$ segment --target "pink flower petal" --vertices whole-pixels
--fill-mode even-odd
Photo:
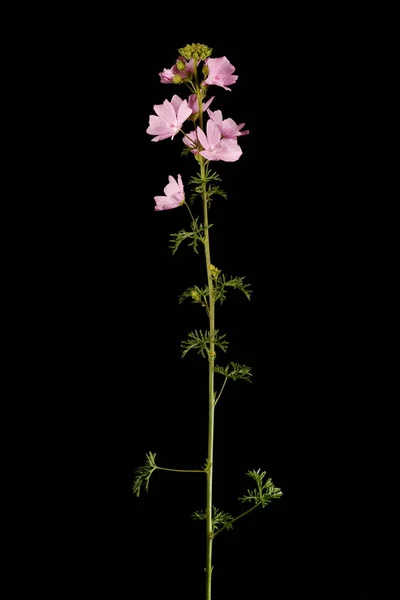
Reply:
[[[180,127],[183,123],[192,113],[192,111],[188,105],[187,101],[185,99],[180,106],[177,114],[177,118],[178,126]]]
[[[166,196],[171,196],[177,192],[179,191],[178,183],[177,182],[174,177],[170,176],[169,175],[168,181],[169,179],[169,182],[164,189],[164,192]]]
[[[223,77],[223,81],[225,85],[230,85],[236,82],[238,78],[238,76],[236,75],[224,75]]]
[[[237,125],[232,119],[228,118],[228,119],[224,120],[221,125],[221,135],[226,138],[233,138],[237,137],[238,133],[238,129]]]
[[[171,137],[171,132],[165,134],[161,134],[151,139],[152,142],[163,141],[161,140],[167,139]]]
[[[166,127],[165,123],[158,117],[154,115],[150,115],[150,122],[149,126],[146,131],[148,134],[158,136],[151,141],[159,141],[167,138],[174,134],[170,127]]]
[[[163,72],[159,73],[161,83],[167,84],[172,83],[172,79],[174,74],[171,69],[167,69],[165,68],[164,67]]]
[[[210,146],[212,147],[217,146],[221,138],[221,134],[220,129],[217,123],[210,119],[207,123],[207,138]]]
[[[210,146],[209,145],[208,140],[205,134],[200,127],[197,127],[197,137],[202,147],[206,150],[210,150]]]
[[[227,162],[234,162],[238,160],[242,154],[242,150],[236,140],[230,139],[222,139],[220,143],[220,160]]]
[[[168,100],[164,100],[163,105],[154,105],[154,110],[159,117],[166,123],[169,124],[176,123],[176,114],[174,109],[172,105]]]
[[[164,190],[165,196],[155,196],[154,199],[156,203],[155,209],[156,211],[167,210],[175,208],[181,205],[184,201],[184,189],[181,177],[179,174],[177,182],[174,177],[170,176],[168,177],[169,183],[165,186]]]
[[[179,191],[182,195],[183,197],[184,193],[184,189],[182,179],[180,174],[178,174],[178,185]]]
[[[185,135],[185,136],[182,141],[183,141],[183,143],[191,148],[193,148],[195,147],[197,142],[197,138],[196,131],[192,131]]]
[[[222,123],[222,112],[221,110],[213,111],[209,110],[207,111],[209,116],[214,122],[218,123]]]
[[[207,111],[208,108],[211,104],[215,97],[216,96],[212,96],[207,102],[203,104],[203,112]]]
[[[179,96],[175,94],[172,98],[171,101],[171,105],[172,105],[176,115],[183,101]]]

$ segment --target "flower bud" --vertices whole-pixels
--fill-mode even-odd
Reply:
[[[208,66],[204,64],[202,68],[202,72],[205,78],[207,78],[208,74],[209,74],[209,70]]]
[[[204,60],[209,57],[212,53],[212,49],[207,46],[203,44],[188,44],[183,48],[179,48],[179,52],[186,60],[190,60],[191,57],[195,60]]]
[[[201,297],[198,291],[192,290],[191,292],[191,296],[194,301],[197,302],[201,302]]]
[[[214,266],[215,265],[210,264],[210,268],[211,276],[215,279],[217,279],[219,276],[221,272],[221,270],[220,270]]]
[[[174,75],[172,78],[172,82],[176,84],[179,84],[183,82],[181,81],[183,81],[181,76],[179,75]]]
[[[183,71],[185,69],[186,65],[187,64],[180,59],[177,59],[176,64],[176,66],[179,71]]]

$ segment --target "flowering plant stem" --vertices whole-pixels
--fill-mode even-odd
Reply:
[[[209,361],[209,374],[208,397],[209,404],[208,427],[208,463],[209,467],[207,471],[206,522],[207,535],[206,556],[206,600],[211,600],[212,547],[214,534],[213,533],[212,512],[213,508],[213,459],[214,437],[214,419],[215,409],[214,386],[214,371],[215,345],[211,340],[210,344]],[[212,275],[211,270],[211,260],[210,243],[208,223],[208,207],[205,177],[205,171],[204,158],[201,157],[200,167],[203,184],[203,203],[205,234],[205,254],[209,295],[209,325],[210,337],[212,341],[215,331],[215,304]]]
[[[208,208],[208,201],[206,183],[205,160],[203,156],[200,156],[200,175],[202,182],[202,190],[203,212],[205,235],[204,243],[208,289],[209,291],[209,322],[210,342],[208,368],[208,403],[209,407],[208,420],[207,480],[206,505],[206,600],[211,600],[212,562],[212,547],[214,535],[213,530],[213,461],[214,439],[215,396],[214,391],[214,373],[215,345],[213,339],[215,332],[215,300],[214,287],[211,269],[211,255],[209,229]],[[203,119],[202,100],[200,90],[198,83],[198,74],[196,61],[194,61],[194,74],[196,83],[199,112],[199,123],[202,130],[203,128]]]
[[[160,81],[165,84],[185,84],[193,94],[185,101],[176,95],[159,105],[154,105],[155,115],[150,116],[147,131],[155,142],[174,137],[180,132],[183,136],[184,155],[193,155],[199,167],[199,175],[190,178],[189,185],[193,186],[193,192],[187,203],[182,178],[179,173],[176,179],[170,174],[163,196],[154,196],[157,211],[170,210],[185,205],[189,212],[191,222],[189,231],[183,230],[171,235],[171,248],[173,255],[184,240],[197,253],[201,244],[204,248],[207,286],[192,286],[180,296],[180,302],[188,298],[204,308],[209,320],[208,331],[197,330],[190,332],[187,339],[181,342],[182,358],[192,349],[208,360],[208,433],[206,462],[202,469],[177,469],[160,467],[155,463],[156,453],[147,452],[145,464],[136,470],[133,491],[138,497],[142,488],[148,491],[150,478],[156,470],[206,474],[206,508],[192,513],[192,519],[206,521],[206,562],[205,566],[206,584],[205,600],[211,600],[213,567],[212,563],[213,541],[220,532],[231,529],[234,523],[260,506],[264,508],[274,499],[282,497],[282,491],[275,487],[271,479],[265,479],[267,473],[258,469],[246,473],[256,484],[256,488],[249,489],[239,498],[239,502],[250,502],[254,506],[234,517],[213,505],[213,493],[215,420],[215,409],[228,381],[251,381],[251,367],[231,361],[228,365],[216,364],[216,347],[225,352],[228,346],[225,334],[220,334],[215,327],[216,302],[224,303],[228,289],[238,289],[250,300],[251,290],[243,277],[229,277],[211,263],[209,208],[213,199],[217,196],[227,197],[218,184],[222,180],[217,173],[209,169],[209,161],[236,162],[242,154],[237,138],[250,133],[243,129],[245,123],[237,124],[231,118],[223,119],[221,111],[212,111],[208,109],[215,96],[206,101],[208,86],[215,85],[230,91],[229,85],[235,84],[238,76],[233,74],[235,68],[226,57],[211,59],[212,49],[200,44],[192,44],[179,49],[180,56],[173,67],[160,73]],[[203,215],[194,217],[188,203],[200,202]],[[195,129],[186,133],[181,126],[190,119]],[[215,373],[223,376],[222,385],[215,391]],[[205,111],[209,116],[204,128]],[[203,64],[201,72],[198,67],[202,60]],[[200,73],[205,77],[199,82]]]

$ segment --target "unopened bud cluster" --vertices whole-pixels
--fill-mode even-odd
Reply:
[[[180,48],[179,51],[182,56],[188,60],[192,58],[195,60],[205,60],[211,56],[213,49],[203,44],[200,44],[195,44],[187,45],[183,48]]]

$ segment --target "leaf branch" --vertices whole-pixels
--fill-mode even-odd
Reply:
[[[155,462],[156,453],[149,452],[146,456],[146,463],[135,471],[135,476],[132,491],[138,498],[142,487],[148,492],[150,478],[154,471],[157,470],[168,471],[180,473],[207,473],[206,465],[201,469],[176,469],[157,466]]]
[[[191,350],[196,349],[202,357],[208,356],[210,359],[210,345],[212,344],[218,347],[225,353],[229,343],[225,340],[226,334],[219,335],[218,330],[215,330],[211,336],[208,330],[204,332],[195,330],[195,331],[188,334],[187,340],[181,342],[181,346],[183,349],[182,354],[182,358]]]

